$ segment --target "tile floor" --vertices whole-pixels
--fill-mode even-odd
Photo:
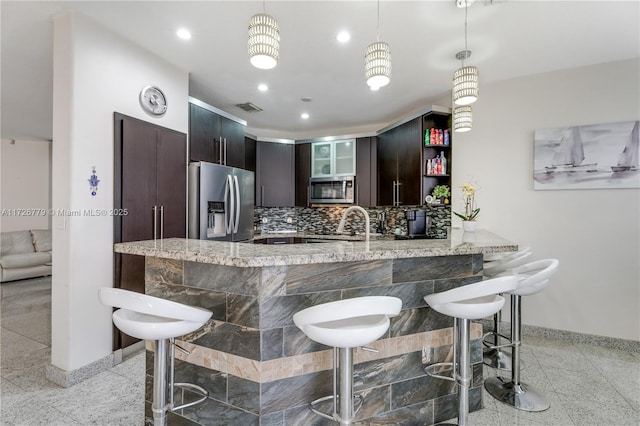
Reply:
[[[62,388],[48,381],[44,375],[45,367],[50,361],[50,346],[51,282],[49,278],[2,283],[0,311],[1,318],[0,377],[0,426],[17,425],[116,425],[131,426],[144,424],[144,353],[137,354],[111,369],[70,388]],[[545,412],[533,413],[519,411],[498,402],[485,393],[484,398],[485,409],[471,414],[469,424],[478,426],[519,425],[595,425],[640,425],[640,353],[612,349],[524,335],[523,357],[526,367],[522,374],[523,381],[534,385],[550,400],[551,408]],[[497,375],[495,370],[486,369],[485,376]]]

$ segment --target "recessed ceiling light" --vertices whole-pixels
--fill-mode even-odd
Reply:
[[[190,32],[186,29],[182,28],[176,31],[176,35],[180,38],[184,40],[188,40],[192,37]]]
[[[348,42],[349,41],[351,36],[350,35],[347,31],[341,31],[336,37],[339,42],[344,43]]]
[[[263,83],[258,85],[258,90],[262,91],[263,92],[267,91],[268,90],[268,86],[265,84]]]
[[[302,113],[301,116],[302,119],[307,119],[309,118],[309,114],[307,113]]]
[[[303,102],[311,102],[312,100],[312,98],[308,97],[302,97],[301,100]]]

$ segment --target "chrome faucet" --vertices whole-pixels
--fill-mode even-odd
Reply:
[[[346,220],[347,215],[354,211],[359,211],[364,215],[365,219],[365,241],[368,242],[370,235],[370,219],[369,215],[365,209],[359,206],[350,206],[344,211],[336,232],[339,234],[343,232]]]

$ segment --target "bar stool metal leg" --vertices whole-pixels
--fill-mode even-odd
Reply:
[[[517,295],[511,295],[512,349],[512,370],[511,379],[500,377],[495,377],[485,380],[485,389],[495,398],[499,401],[524,411],[536,412],[548,409],[550,405],[540,392],[521,381],[520,376],[521,316],[521,296]]]
[[[156,351],[154,359],[153,395],[152,410],[154,422],[154,426],[167,426],[167,413],[168,409],[167,402],[167,390],[168,386],[167,379],[167,364],[169,352],[169,339],[156,340]]]
[[[488,366],[494,368],[507,371],[511,370],[511,355],[503,350],[499,347],[500,344],[499,339],[501,335],[500,330],[500,325],[502,318],[502,312],[498,311],[494,316],[494,331],[487,334],[485,337],[493,336],[493,346],[492,348],[483,337],[483,344],[490,347],[485,347],[483,351],[483,363]]]
[[[208,391],[200,386],[189,383],[174,383],[175,357],[175,348],[178,347],[181,351],[189,352],[174,343],[174,338],[166,339],[156,340],[156,351],[154,361],[153,395],[152,410],[154,422],[154,426],[167,426],[167,416],[169,411],[174,411],[193,406],[202,402],[208,398]],[[196,392],[200,396],[197,400],[177,406],[174,401],[174,387],[186,388]]]

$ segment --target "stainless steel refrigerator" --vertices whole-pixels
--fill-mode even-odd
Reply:
[[[188,232],[189,238],[228,241],[243,241],[253,238],[254,198],[255,177],[253,172],[246,170],[205,162],[194,162],[189,165],[189,179],[188,183],[189,215]]]

